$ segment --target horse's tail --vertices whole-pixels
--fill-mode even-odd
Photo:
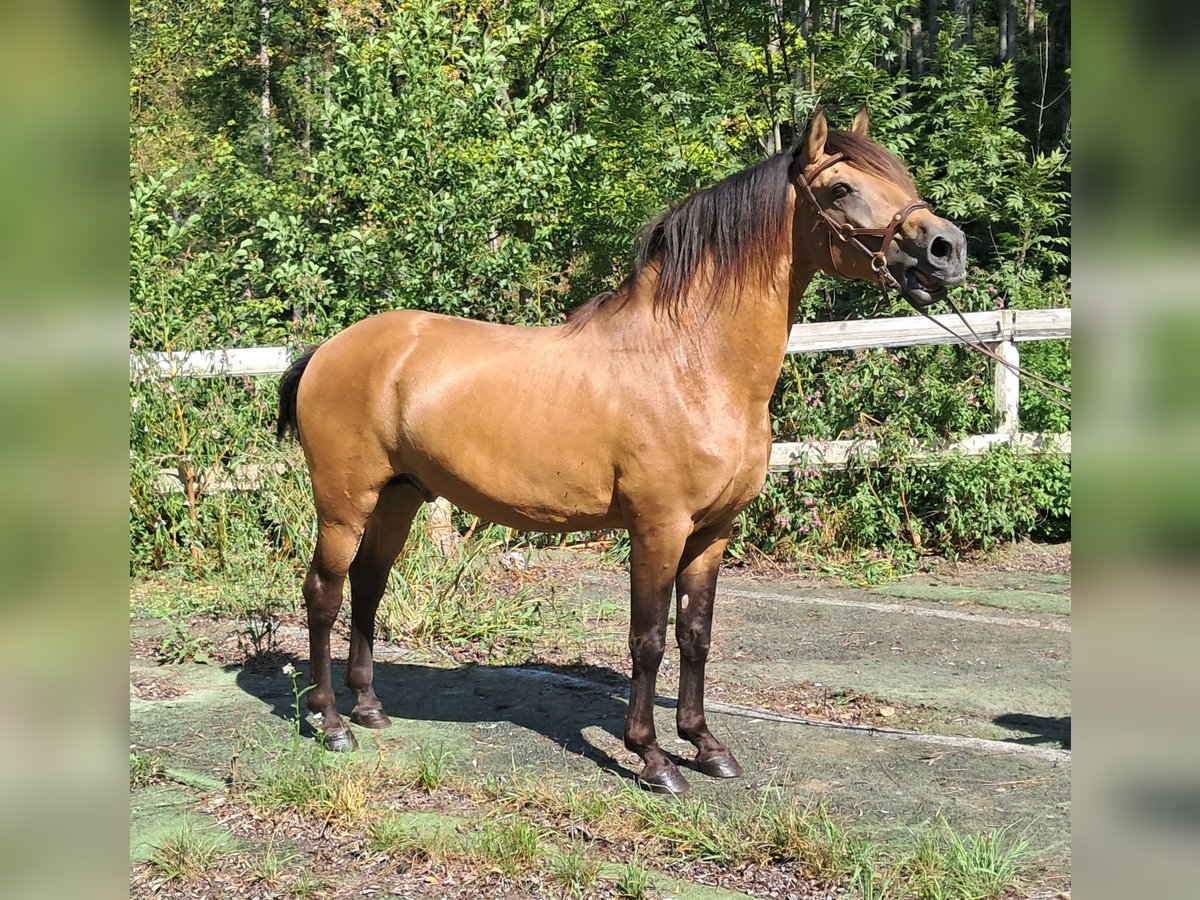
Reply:
[[[289,434],[299,437],[297,414],[297,397],[300,381],[309,362],[320,345],[316,345],[310,348],[291,364],[282,377],[279,390],[278,418],[276,428],[277,441],[283,442]]]

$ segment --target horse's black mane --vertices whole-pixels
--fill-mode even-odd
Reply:
[[[691,196],[642,228],[638,236],[634,268],[618,291],[599,294],[570,313],[569,323],[582,326],[604,303],[624,301],[641,273],[653,265],[659,266],[653,306],[674,318],[683,306],[735,292],[749,280],[768,275],[788,239],[789,209],[787,186],[795,174],[796,151],[787,151],[763,161]],[[897,157],[870,139],[845,131],[829,131],[826,146],[827,153],[841,153],[859,169],[884,177],[917,194],[907,169]],[[707,261],[713,275],[706,298],[689,294],[695,273]]]

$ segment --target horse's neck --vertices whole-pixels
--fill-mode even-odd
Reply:
[[[722,304],[713,318],[713,368],[722,373],[727,384],[734,386],[749,409],[765,408],[769,403],[782,367],[791,326],[801,297],[812,277],[812,271],[796,271],[790,256],[779,261],[773,277],[760,285],[747,285],[736,302]]]
[[[634,345],[655,358],[656,364],[670,366],[682,380],[703,379],[714,391],[722,390],[731,404],[755,415],[762,413],[770,400],[781,369],[791,324],[799,302],[814,272],[807,268],[797,271],[789,250],[769,274],[741,286],[737,296],[713,298],[710,302],[687,304],[675,320],[653,308],[654,276],[651,271],[634,286],[623,315],[615,316],[606,324],[615,327],[609,336],[630,349]],[[705,296],[708,285],[701,283],[693,287],[693,296]]]

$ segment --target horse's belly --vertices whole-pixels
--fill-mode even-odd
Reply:
[[[614,500],[612,467],[600,446],[584,447],[550,431],[529,428],[499,432],[483,430],[465,434],[438,447],[426,446],[415,462],[416,474],[428,490],[450,500],[453,504],[486,520],[524,530],[543,531],[563,531],[600,529],[619,526]]]

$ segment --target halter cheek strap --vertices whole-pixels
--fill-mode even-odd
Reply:
[[[848,223],[837,223],[817,199],[811,184],[826,169],[845,159],[844,154],[836,153],[828,157],[806,177],[802,174],[797,178],[797,183],[817,214],[820,222],[825,225],[830,234],[839,240],[854,247],[870,260],[872,268],[885,292],[889,283],[898,289],[900,285],[887,269],[887,250],[901,227],[910,214],[919,209],[931,209],[931,205],[924,200],[915,199],[895,213],[885,228],[854,228]],[[872,251],[861,241],[861,237],[879,237],[882,242],[878,251]],[[835,270],[841,274],[833,255],[831,246],[830,258]]]

